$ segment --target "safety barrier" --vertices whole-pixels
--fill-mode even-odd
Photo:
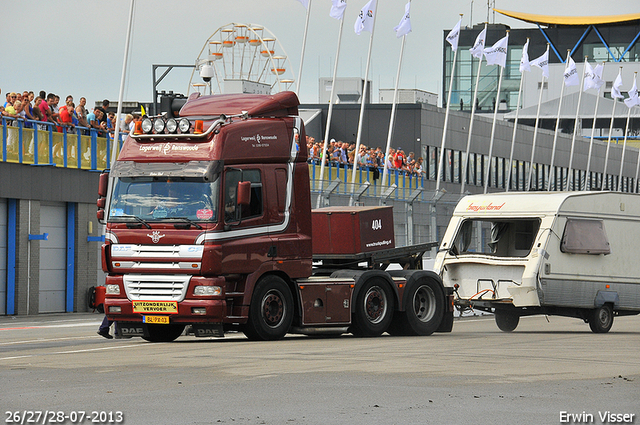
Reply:
[[[2,149],[0,153],[0,161],[7,162],[34,165],[84,169],[94,171],[106,169],[110,162],[112,139],[107,131],[106,137],[99,137],[99,130],[76,126],[72,128],[61,126],[62,132],[58,132],[56,124],[2,116]],[[120,133],[118,151],[120,149],[124,135]]]

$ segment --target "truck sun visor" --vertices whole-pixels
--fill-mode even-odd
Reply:
[[[219,174],[223,166],[222,161],[192,161],[180,163],[145,163],[129,161],[116,161],[116,163],[111,171],[111,175],[115,177],[130,177],[149,176],[154,177],[159,176],[201,177],[204,181],[213,181],[218,173]]]

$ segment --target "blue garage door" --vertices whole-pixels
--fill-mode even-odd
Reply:
[[[6,315],[7,289],[7,204],[6,199],[0,199],[0,315]]]
[[[48,233],[48,240],[40,241],[39,300],[39,312],[43,313],[56,312],[65,312],[66,300],[66,230],[67,218],[66,203],[42,203],[40,213],[40,233]]]

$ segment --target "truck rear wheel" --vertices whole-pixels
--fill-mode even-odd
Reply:
[[[264,278],[256,285],[250,306],[249,319],[243,330],[246,336],[252,340],[275,340],[283,338],[289,330],[293,320],[293,298],[290,290],[286,283],[280,278],[272,275]]]
[[[597,333],[607,333],[611,329],[613,322],[614,318],[614,314],[612,308],[608,303],[602,306],[593,310],[592,311],[589,317],[589,325],[592,332]]]
[[[373,278],[364,283],[357,295],[352,327],[351,331],[354,335],[367,337],[378,336],[385,332],[391,323],[394,310],[393,295],[389,286],[383,279]]]
[[[519,323],[519,316],[514,314],[509,314],[505,313],[495,312],[495,320],[496,324],[501,331],[506,332],[510,332],[514,331],[517,327]]]
[[[147,327],[148,336],[143,336],[142,338],[150,342],[169,342],[173,341],[179,337],[182,333],[184,329],[185,325],[173,324],[168,325],[160,324],[148,324]]]
[[[438,283],[430,280],[423,280],[416,282],[406,289],[407,293],[406,300],[405,311],[397,315],[390,329],[390,333],[394,335],[410,335],[427,336],[438,330],[444,316],[445,305],[443,292]]]

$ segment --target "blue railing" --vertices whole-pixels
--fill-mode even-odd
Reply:
[[[370,183],[369,188],[362,194],[365,196],[379,196],[381,191],[380,185],[386,187],[396,184],[397,188],[392,195],[392,199],[403,199],[408,197],[414,189],[424,187],[425,176],[405,171],[393,169],[388,170],[387,182],[382,185],[383,172],[382,168],[363,166],[359,166],[356,172],[355,190],[366,182]],[[350,194],[354,191],[351,182],[353,167],[351,164],[342,164],[330,162],[325,167],[322,183],[318,181],[320,177],[321,164],[313,161],[309,162],[309,172],[312,191],[321,191],[329,183],[338,178],[342,182],[336,190],[336,193]]]
[[[105,138],[100,136],[100,131],[78,126],[74,127],[59,126],[53,123],[28,120],[2,116],[2,147],[0,161],[40,166],[42,165],[84,169],[96,171],[106,169],[110,162],[112,139],[107,131]],[[119,148],[121,148],[123,139],[127,134],[120,134]],[[60,127],[62,131],[58,132],[56,127]]]

